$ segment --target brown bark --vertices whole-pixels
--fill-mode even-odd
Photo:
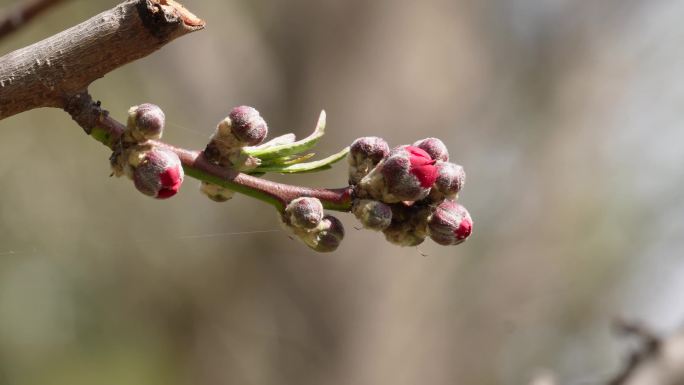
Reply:
[[[82,23],[30,46],[12,52],[0,58],[0,120],[18,113],[40,107],[65,107],[68,100],[74,95],[85,90],[90,83],[119,67],[148,55],[176,38],[204,27],[204,22],[186,10],[179,4],[170,0],[129,0]]]

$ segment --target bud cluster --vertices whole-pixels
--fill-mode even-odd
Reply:
[[[287,205],[284,211],[281,215],[281,221],[284,226],[312,249],[319,252],[332,252],[339,246],[344,236],[344,229],[342,224],[336,217],[329,215],[325,215],[322,203],[318,199],[309,197],[301,197],[293,200]]]
[[[409,145],[398,146],[390,150],[388,144],[380,137],[363,137],[354,141],[350,147],[349,160],[349,182],[354,187],[355,197],[352,212],[365,228],[383,232],[389,242],[403,246],[415,246],[421,243],[429,236],[438,244],[453,245],[463,242],[472,232],[472,220],[466,209],[455,201],[465,182],[465,172],[461,166],[450,162],[447,148],[442,141],[436,138],[426,138]]]
[[[232,168],[239,171],[247,171],[259,166],[260,162],[258,158],[250,156],[243,151],[244,147],[258,145],[264,140],[268,132],[267,124],[255,108],[247,106],[239,106],[232,109],[228,116],[219,122],[203,153],[205,158],[209,161],[220,166]],[[207,182],[201,182],[200,191],[215,202],[224,202],[232,198],[234,194],[232,190]]]
[[[133,180],[135,187],[144,194],[159,199],[169,198],[178,192],[184,179],[184,171],[179,157],[172,151],[156,146],[151,140],[159,139],[162,135],[165,121],[165,115],[159,107],[153,104],[146,103],[129,108],[127,126],[119,143],[115,149],[110,159],[114,176],[125,175]]]

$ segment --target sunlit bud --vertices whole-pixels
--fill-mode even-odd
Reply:
[[[200,191],[213,201],[220,202],[224,202],[231,199],[235,195],[234,191],[218,185],[204,181],[202,181],[200,187]]]
[[[240,142],[247,146],[252,146],[257,145],[262,142],[267,135],[268,129],[266,122],[260,115],[258,111],[252,107],[246,106],[240,106],[232,109],[229,115],[230,124],[232,133]]]
[[[409,207],[399,204],[391,205],[393,215],[391,223],[383,232],[387,241],[400,246],[416,246],[422,243],[427,236],[427,219],[430,214],[430,207],[419,207],[415,206]]]
[[[151,139],[159,139],[162,135],[165,123],[165,115],[159,106],[149,103],[145,103],[140,105],[131,107],[128,112],[128,116],[127,125],[130,137],[134,140],[139,142]]]
[[[166,199],[176,194],[179,190],[183,181],[184,173],[180,160],[176,154],[168,150],[153,148],[152,150],[145,152],[137,165],[133,168],[133,180],[136,188],[144,194],[159,199]]]
[[[444,143],[438,138],[430,137],[418,141],[413,144],[414,147],[420,148],[428,153],[432,159],[439,161],[447,162],[449,158],[448,150]]]
[[[389,147],[387,143],[384,139],[377,137],[363,137],[357,139],[351,144],[348,159],[350,168],[349,171],[349,180],[350,184],[356,184],[365,176],[383,159],[389,154]]]
[[[360,199],[355,201],[352,207],[352,212],[364,227],[369,229],[381,231],[388,227],[390,225],[392,218],[392,209],[386,204],[378,201],[365,199]]]
[[[439,205],[429,219],[428,224],[428,231],[431,238],[437,243],[441,245],[456,245],[466,240],[472,232],[473,223],[469,213],[463,206],[453,201],[446,200]]]
[[[287,221],[293,226],[305,229],[312,229],[317,227],[321,221],[324,215],[324,209],[319,199],[308,197],[301,197],[293,200],[288,204],[285,210],[285,216]]]
[[[462,166],[448,162],[437,162],[438,176],[432,189],[430,196],[436,200],[449,199],[453,199],[457,195],[464,185],[466,176],[465,172]]]
[[[434,160],[422,149],[411,146],[401,146],[392,150],[389,155],[368,174],[359,184],[361,194],[366,194],[385,203],[395,203],[405,201],[416,201],[425,198],[428,194],[438,175]]]
[[[342,224],[336,217],[329,215],[325,215],[316,228],[300,236],[303,241],[312,249],[319,252],[331,252],[337,249],[344,237],[344,229]]]

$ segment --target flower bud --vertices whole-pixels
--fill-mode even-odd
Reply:
[[[145,153],[133,170],[133,180],[136,188],[144,194],[159,199],[166,199],[176,194],[180,188],[183,181],[184,173],[180,160],[176,154],[168,150],[156,148],[153,148]]]
[[[425,206],[414,206],[408,207],[402,204],[396,204],[391,206],[392,210],[392,220],[390,226],[383,230],[386,240],[396,245],[403,246],[416,246],[422,243],[427,236],[427,220],[431,211],[429,207]]]
[[[352,212],[365,228],[380,231],[385,229],[390,225],[392,218],[392,210],[388,205],[378,201],[365,199],[360,199],[355,201],[352,207]]]
[[[215,184],[204,181],[202,181],[200,187],[200,191],[204,194],[210,199],[216,202],[224,202],[230,200],[235,195],[234,191]]]
[[[363,137],[357,139],[351,144],[348,158],[350,167],[349,172],[349,178],[350,184],[356,184],[365,176],[383,159],[389,154],[389,147],[387,143],[384,139],[377,137]]]
[[[453,199],[457,195],[462,188],[465,182],[466,175],[462,166],[448,162],[437,162],[438,175],[430,195],[434,200]]]
[[[133,140],[139,142],[151,139],[159,139],[162,135],[165,123],[165,115],[159,106],[149,103],[145,103],[140,105],[131,107],[128,112],[128,118],[127,125],[130,136]]]
[[[230,124],[232,134],[244,145],[249,146],[257,145],[262,142],[267,135],[268,131],[268,128],[266,123],[257,110],[248,106],[240,106],[232,109],[228,117]]]
[[[341,222],[336,217],[329,215],[325,215],[316,228],[301,235],[300,238],[312,249],[319,252],[331,252],[337,249],[344,237],[344,228]]]
[[[446,200],[441,203],[430,217],[428,221],[428,232],[433,241],[441,245],[456,245],[466,240],[472,232],[472,220],[467,210],[461,205],[453,201]]]
[[[260,159],[247,155],[242,151],[242,147],[255,145],[261,143],[266,136],[268,131],[266,123],[255,108],[245,106],[241,106],[233,109],[227,117],[219,123],[203,153],[206,159],[210,162],[226,167],[231,167],[239,171],[246,171],[256,168],[260,163]]]
[[[324,215],[324,210],[322,204],[319,199],[308,197],[301,197],[293,200],[288,204],[285,210],[285,218],[290,224],[296,227],[306,229],[312,229],[317,227],[321,221]]]
[[[427,152],[419,148],[411,146],[401,146],[392,150],[389,155],[368,174],[359,184],[361,195],[367,194],[376,199],[388,203],[395,203],[405,201],[415,201],[423,199],[429,194],[431,187],[437,178],[437,168],[434,161]]]
[[[430,137],[418,141],[413,144],[414,147],[420,148],[428,153],[433,160],[447,162],[449,158],[448,150],[444,143],[438,138]]]

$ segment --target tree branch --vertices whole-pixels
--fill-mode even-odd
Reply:
[[[50,8],[64,2],[64,0],[34,0],[22,4],[4,14],[2,19],[0,21],[0,40],[4,38],[28,23],[37,16]]]
[[[21,112],[40,107],[55,107],[64,109],[90,135],[113,150],[126,127],[115,120],[91,98],[87,90],[90,83],[122,65],[146,56],[176,38],[204,27],[204,22],[173,0],[129,0],[76,26],[28,47],[13,52],[0,58],[0,120]],[[298,197],[307,196],[319,198],[327,209],[350,211],[352,191],[351,187],[336,189],[317,189],[276,183],[219,166],[209,161],[199,152],[182,149],[154,140],[154,146],[167,148],[178,155],[187,174],[198,179],[216,184],[270,203],[282,211],[288,202]]]
[[[174,39],[204,27],[204,22],[172,0],[129,0],[78,25],[30,46],[15,51],[0,58],[0,119],[39,107],[54,107],[63,108],[72,96],[85,90],[92,82],[119,67],[148,55]]]
[[[318,198],[327,210],[350,211],[352,202],[352,188],[348,187],[333,189],[321,189],[283,184],[263,179],[238,172],[232,169],[219,166],[206,160],[201,152],[187,150],[157,141],[151,141],[155,146],[169,149],[178,155],[180,159],[186,174],[200,180],[213,183],[271,204],[282,211],[287,203],[296,198],[306,196]],[[73,96],[68,102],[65,109],[79,125],[96,139],[112,149],[118,142],[125,129],[124,125],[113,119],[106,110],[102,109],[99,102],[94,102],[88,93],[84,92]]]
[[[679,331],[666,338],[660,337],[647,328],[639,324],[620,320],[617,325],[618,331],[625,335],[634,337],[638,339],[639,345],[628,357],[623,367],[607,384],[611,385],[678,385],[684,383],[684,330]]]

